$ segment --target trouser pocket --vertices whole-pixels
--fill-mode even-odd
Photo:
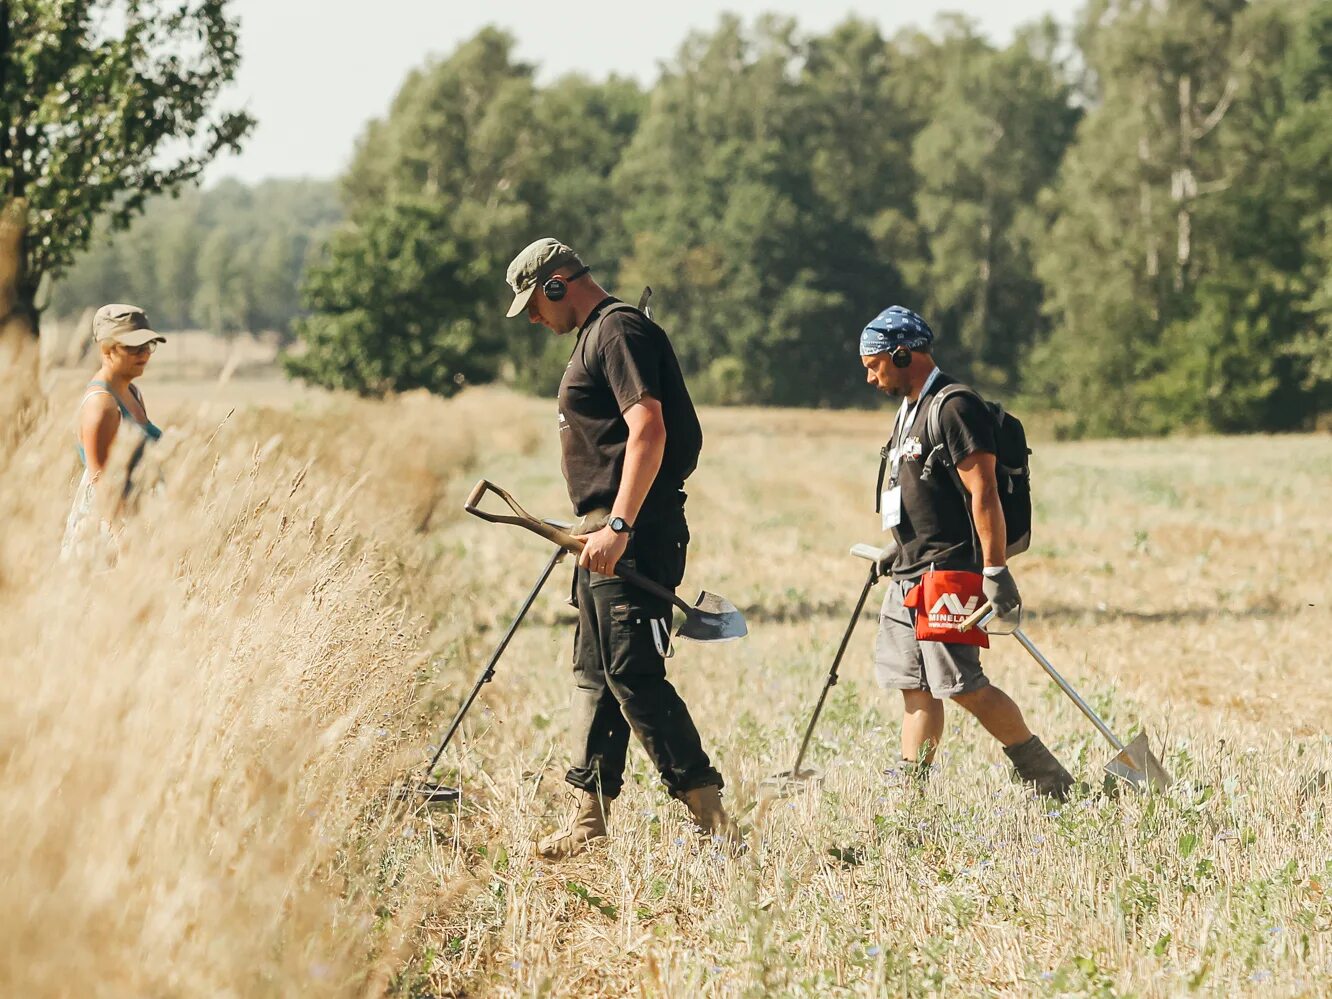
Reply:
[[[604,648],[606,671],[613,677],[640,677],[665,675],[664,659],[669,656],[669,605],[662,607],[665,602],[650,598],[646,600],[618,599],[609,604],[607,640]]]

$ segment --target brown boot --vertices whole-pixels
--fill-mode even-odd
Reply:
[[[1034,786],[1037,792],[1060,801],[1066,800],[1074,783],[1071,776],[1041,741],[1039,737],[1033,735],[1029,740],[1014,746],[1003,748],[1009,758],[1019,779]]]
[[[720,788],[713,784],[683,792],[681,799],[688,808],[695,823],[702,833],[717,839],[732,852],[743,852],[744,842],[738,826],[727,814],[721,801]]]
[[[578,809],[568,828],[543,839],[536,847],[536,856],[548,861],[559,861],[568,859],[587,851],[591,841],[608,836],[606,824],[610,801],[588,791],[579,791],[578,795],[579,803]]]

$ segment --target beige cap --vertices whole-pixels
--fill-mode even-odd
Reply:
[[[571,264],[582,268],[583,262],[574,250],[554,238],[544,237],[533,242],[518,254],[508,267],[506,279],[515,296],[506,316],[510,318],[517,316],[525,310],[536,287],[560,267]]]
[[[145,311],[135,306],[123,304],[109,304],[100,308],[95,315],[92,322],[94,340],[98,343],[112,342],[131,347],[140,346],[154,340],[165,343],[165,338],[151,329]]]

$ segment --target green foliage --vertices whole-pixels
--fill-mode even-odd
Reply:
[[[216,112],[211,108],[222,87],[232,79],[237,65],[236,26],[222,0],[6,0],[0,20],[0,114],[5,140],[0,146],[0,188],[5,199],[25,199],[29,206],[18,305],[36,318],[36,294],[43,277],[56,277],[89,242],[95,220],[104,215],[112,228],[122,228],[139,213],[150,194],[172,190],[197,177],[219,151],[236,148],[253,123],[246,113]]]
[[[555,235],[578,247],[604,285],[631,302],[650,283],[697,400],[726,404],[873,405],[854,351],[863,322],[892,302],[920,310],[936,330],[941,365],[1069,435],[1295,429],[1332,410],[1332,79],[1332,0],[1088,0],[1071,37],[1045,20],[998,47],[958,15],[886,40],[872,24],[850,18],[824,34],[804,34],[790,18],[722,16],[712,30],[690,35],[647,94],[632,82],[568,77],[540,85],[506,33],[491,28],[407,75],[385,118],[368,124],[341,185],[343,215],[323,185],[231,185],[145,202],[147,217],[119,240],[100,243],[55,291],[61,309],[135,297],[170,325],[287,331],[303,309],[294,288],[305,280],[303,346],[290,369],[313,382],[373,394],[418,386],[449,394],[463,382],[497,379],[543,395],[554,392],[570,344],[505,316],[504,266],[518,249],[540,235]],[[108,227],[143,198],[121,191]],[[93,217],[81,193],[69,227]]]
[[[363,215],[360,222],[335,234],[324,260],[312,267],[305,288],[306,302],[314,314],[297,322],[297,331],[307,349],[287,359],[289,373],[313,383],[373,395],[424,387],[448,396],[470,381],[486,381],[494,376],[498,345],[484,341],[473,317],[476,301],[486,298],[494,264],[454,226],[454,220],[431,202],[396,200]]]
[[[627,240],[609,203],[609,175],[637,125],[642,98],[635,85],[614,79],[599,85],[571,76],[538,91],[530,66],[514,61],[512,37],[487,28],[447,58],[410,73],[386,117],[368,126],[343,184],[349,223],[335,236],[326,259],[311,270],[304,297],[314,314],[298,326],[306,351],[288,367],[309,382],[373,394],[422,386],[448,395],[467,381],[489,380],[499,375],[502,357],[509,381],[545,391],[564,365],[559,345],[503,317],[508,302],[501,276],[515,251],[540,234],[553,233],[577,246],[603,277],[612,278]]]
[[[53,288],[49,309],[59,316],[71,316],[109,301],[141,302],[160,329],[204,328],[221,335],[244,331],[276,331],[286,335],[300,310],[298,288],[310,254],[322,244],[342,214],[332,182],[303,181],[267,181],[251,187],[229,180],[202,191],[190,186],[174,197],[157,197],[145,202],[144,211],[124,232],[111,234],[104,223],[90,248]]]
[[[1328,334],[1326,303],[1329,141],[1325,124],[1332,106],[1332,4],[1282,0],[1261,4],[1180,0],[1164,5],[1098,0],[1087,8],[1081,40],[1096,100],[1061,168],[1059,182],[1045,204],[1053,223],[1039,267],[1053,332],[1038,352],[1029,388],[1071,414],[1066,429],[1074,433],[1157,433],[1187,427],[1228,431],[1296,428],[1329,403]]]

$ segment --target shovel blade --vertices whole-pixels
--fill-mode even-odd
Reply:
[[[1173,779],[1151,751],[1146,733],[1142,731],[1120,753],[1105,766],[1105,771],[1113,776],[1129,783],[1141,791],[1166,791],[1173,783]]]
[[[742,614],[731,602],[713,593],[703,591],[691,609],[686,613],[683,621],[676,633],[680,637],[700,642],[726,642],[744,637],[749,633]]]

